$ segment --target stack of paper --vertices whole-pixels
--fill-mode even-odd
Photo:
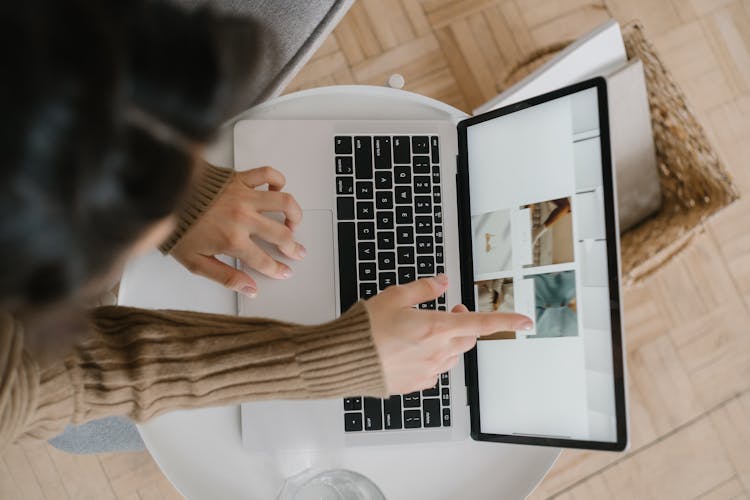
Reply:
[[[620,231],[625,231],[657,211],[662,203],[643,68],[639,60],[628,62],[619,25],[616,21],[610,20],[573,43],[544,65],[490,101],[473,111],[477,114],[505,106],[596,76],[605,76],[607,80],[613,164],[616,172]]]

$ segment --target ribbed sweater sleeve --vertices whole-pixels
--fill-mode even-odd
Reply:
[[[177,223],[175,229],[166,240],[158,247],[163,254],[168,254],[200,216],[208,209],[216,198],[222,193],[233,177],[235,170],[214,166],[206,163],[201,169],[197,179],[177,213]]]
[[[361,301],[335,321],[315,326],[301,326],[269,320],[173,311],[154,311],[120,307],[98,308],[91,313],[91,335],[66,359],[42,370],[22,351],[20,327],[7,316],[1,321],[0,384],[0,447],[20,439],[47,439],[61,433],[67,423],[76,423],[111,415],[126,415],[140,422],[172,410],[234,404],[249,400],[323,398],[356,395],[384,396],[386,391],[381,365],[370,332],[367,310]]]

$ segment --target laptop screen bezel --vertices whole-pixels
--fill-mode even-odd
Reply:
[[[593,441],[535,436],[485,433],[481,430],[477,356],[476,347],[464,355],[468,402],[470,409],[471,435],[474,440],[520,444],[616,451],[623,451],[627,445],[627,427],[620,296],[619,289],[619,233],[615,206],[616,200],[612,165],[606,82],[604,78],[598,77],[475,116],[466,119],[458,123],[457,183],[461,264],[461,287],[462,301],[470,310],[475,310],[474,295],[474,272],[471,231],[471,219],[467,135],[468,127],[591,88],[597,89],[604,202],[605,229],[607,241],[607,256],[610,311],[617,441]]]

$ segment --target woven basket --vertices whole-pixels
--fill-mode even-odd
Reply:
[[[642,61],[646,80],[662,194],[662,206],[659,212],[621,235],[622,282],[624,286],[632,285],[647,277],[684,249],[695,235],[702,230],[705,219],[738,198],[738,191],[708,140],[704,131],[692,112],[682,92],[644,35],[643,25],[636,21],[623,26],[622,33],[628,59],[638,58]],[[568,41],[535,51],[513,68],[501,84],[501,88],[507,88],[534,70],[572,42]]]

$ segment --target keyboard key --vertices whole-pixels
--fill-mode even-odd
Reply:
[[[398,267],[398,283],[401,285],[409,283],[416,280],[416,270],[413,266],[411,267]]]
[[[378,291],[377,283],[373,282],[364,282],[359,284],[359,289],[360,293],[359,298],[363,300],[366,300],[376,295]]]
[[[407,166],[398,166],[394,168],[394,184],[411,184],[411,169]]]
[[[376,172],[375,177],[375,185],[376,189],[384,189],[388,190],[392,189],[393,183],[393,173],[390,171],[383,171],[381,172]]]
[[[389,250],[395,248],[395,233],[391,231],[379,231],[377,235],[377,244],[378,250]]]
[[[419,309],[426,310],[435,310],[436,306],[435,301],[430,301],[419,304]]]
[[[404,428],[421,428],[421,410],[405,410],[404,413]]]
[[[347,136],[335,136],[335,152],[338,156],[338,154],[352,154],[352,138]]]
[[[412,162],[412,169],[414,174],[430,174],[430,161],[428,156],[414,156]]]
[[[356,193],[355,195],[358,200],[369,200],[374,198],[374,194],[373,183],[365,181],[363,182],[361,181],[356,183]]]
[[[431,184],[430,177],[428,176],[414,175],[414,194],[425,194],[430,193],[431,189]]]
[[[402,429],[402,420],[401,395],[394,395],[387,399],[383,400],[384,428],[389,430],[392,429]]]
[[[379,275],[379,288],[381,292],[390,286],[396,285],[396,281],[397,277],[395,272],[380,272]]]
[[[359,265],[359,281],[374,281],[376,278],[376,266],[375,262],[360,262]]]
[[[406,265],[415,263],[415,255],[414,248],[410,246],[399,246],[397,250],[397,261],[399,265]]]
[[[356,413],[345,413],[345,432],[351,432],[362,431],[363,429],[362,422],[362,414],[358,412]]]
[[[409,164],[411,159],[410,141],[409,137],[401,136],[395,136],[393,139],[393,159],[395,164]]]
[[[390,137],[374,137],[374,149],[375,169],[392,169],[391,154],[391,141]]]
[[[354,197],[343,196],[345,197],[337,197],[337,216],[339,220],[354,220]]]
[[[375,242],[366,241],[364,242],[358,242],[358,255],[359,261],[375,260],[376,251],[375,250]]]
[[[382,430],[382,403],[380,399],[366,397],[364,400],[364,429],[367,431],[378,430]]]
[[[439,245],[435,247],[435,255],[436,263],[441,264],[444,262],[444,250],[442,245]]]
[[[345,174],[353,174],[353,161],[351,157],[336,157],[336,174],[340,175]]]
[[[436,224],[434,233],[435,239],[436,244],[442,244],[443,242],[443,230],[442,225],[437,225]]]
[[[446,306],[438,305],[438,309],[436,310],[441,311],[446,311]]]
[[[445,294],[441,294],[438,298],[437,301],[438,305],[445,305],[446,303],[446,301]]]
[[[440,158],[439,153],[439,142],[437,136],[431,136],[430,141],[432,161],[434,163],[439,163]]]
[[[439,265],[437,266],[436,267],[436,274],[443,274],[444,272],[444,267],[445,266]]]
[[[394,227],[393,212],[388,212],[381,211],[377,212],[376,223],[378,230],[389,229],[393,229]]]
[[[440,175],[439,166],[435,165],[432,168],[432,180],[434,185],[439,185],[440,183]]]
[[[451,422],[450,409],[448,408],[443,408],[442,411],[442,415],[443,419],[442,420],[442,426],[447,427],[451,426]]]
[[[356,411],[361,410],[362,406],[362,397],[350,397],[348,398],[344,398],[344,411]]]
[[[431,197],[427,196],[415,196],[414,207],[415,205],[415,213],[420,214],[420,213],[425,214],[432,214],[432,208]]]
[[[414,231],[413,227],[409,226],[399,226],[396,234],[397,244],[402,245],[408,245],[413,244],[414,240]]]
[[[408,394],[403,395],[403,404],[404,408],[414,408],[420,406],[420,394],[417,390],[417,392],[413,392]]]
[[[424,155],[429,154],[430,148],[429,144],[429,140],[427,136],[413,136],[412,139],[412,150],[414,155]]]
[[[358,179],[372,179],[373,175],[372,154],[372,147],[371,138],[366,136],[359,136],[354,138],[355,177]]]
[[[375,226],[373,222],[357,222],[357,236],[359,240],[375,240]]]
[[[377,256],[378,262],[378,268],[381,270],[394,270],[396,266],[396,257],[395,252],[378,252]]]
[[[441,390],[441,402],[442,406],[450,406],[450,389],[447,387],[443,387]]]
[[[417,254],[431,254],[434,252],[434,248],[432,236],[417,236],[416,239]]]
[[[395,202],[398,204],[408,204],[411,208],[412,202],[412,190],[411,186],[396,186],[395,191]]]
[[[441,427],[440,401],[434,397],[423,401],[423,420],[425,428],[436,427]]]
[[[354,194],[353,179],[350,177],[336,177],[336,194],[341,195],[350,195]]]
[[[416,232],[418,234],[433,234],[432,218],[428,216],[418,216],[415,218]]]
[[[437,205],[441,204],[441,191],[439,186],[434,186],[433,189],[433,202],[436,206]]]
[[[428,389],[423,390],[422,392],[422,396],[426,398],[429,397],[437,397],[440,395],[439,388],[439,382],[436,382],[436,385]],[[423,405],[424,407],[424,402]]]
[[[378,191],[376,198],[376,208],[380,210],[385,210],[393,208],[393,193],[390,191]]]
[[[412,206],[408,205],[400,205],[396,207],[396,224],[413,224],[413,210]]]
[[[355,247],[355,228],[353,222],[338,222],[338,236],[339,250],[338,254],[339,266],[339,277],[340,309],[342,313],[349,309],[357,300],[356,264]]]
[[[445,386],[449,384],[450,377],[449,376],[449,372],[444,372],[440,374],[440,381],[441,385]]]
[[[442,222],[442,209],[440,206],[436,206],[435,205],[433,214],[434,220],[435,224],[441,224]]]
[[[417,270],[420,275],[428,275],[430,276],[435,275],[434,261],[432,256],[419,256],[417,259]]]
[[[357,219],[364,220],[374,220],[375,214],[374,203],[365,201],[361,202],[358,201],[356,205],[357,205]]]

